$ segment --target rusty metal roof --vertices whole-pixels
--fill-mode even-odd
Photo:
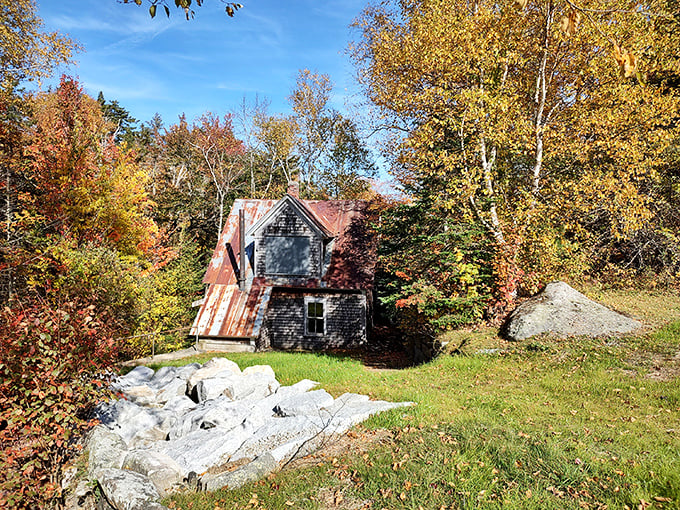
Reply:
[[[278,200],[237,199],[234,203],[206,272],[203,282],[209,285],[204,301],[195,320],[190,334],[205,337],[256,338],[259,334],[272,289],[264,278],[254,278],[252,266],[254,239],[247,231],[277,205]],[[330,263],[327,271],[321,280],[296,281],[296,286],[311,288],[371,290],[373,286],[377,246],[368,224],[368,202],[359,200],[342,200],[316,201],[295,199],[297,204],[333,239]],[[245,244],[248,261],[245,273],[246,286],[244,291],[239,290],[237,276],[240,263],[238,222],[240,209],[244,211],[246,232]]]
[[[257,281],[251,284],[245,291],[241,291],[236,284],[224,285],[218,284],[210,285],[207,291],[204,302],[200,309],[190,332],[191,336],[209,337],[258,338],[266,309],[272,290],[272,286],[259,285]]]

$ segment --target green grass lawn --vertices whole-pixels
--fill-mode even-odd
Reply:
[[[228,355],[242,367],[255,364],[271,364],[281,384],[291,384],[303,378],[314,379],[335,396],[347,391],[367,394],[376,399],[416,401],[417,407],[397,410],[374,417],[349,435],[340,451],[310,459],[302,466],[290,467],[268,478],[235,491],[177,495],[165,503],[176,509],[298,508],[447,509],[460,508],[680,508],[680,320],[662,326],[658,306],[678,307],[677,294],[668,295],[663,306],[654,301],[655,329],[641,336],[604,340],[538,338],[513,345],[498,339],[493,329],[463,333],[471,336],[463,355],[443,355],[428,364],[402,370],[373,370],[348,357],[280,352]],[[502,349],[494,354],[475,354],[475,348],[493,346]],[[639,307],[641,297],[630,301]],[[196,359],[204,362],[211,354]]]

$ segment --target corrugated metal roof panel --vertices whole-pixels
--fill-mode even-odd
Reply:
[[[272,290],[272,287],[255,284],[245,291],[240,291],[237,285],[229,285],[213,284],[208,289],[204,304],[200,309],[190,333],[192,336],[207,337],[258,338],[266,309]]]
[[[254,200],[236,199],[226,221],[203,280],[203,283],[212,284],[216,283],[225,285],[238,283],[236,276],[239,265],[239,238],[238,227],[239,211],[244,210],[246,229],[257,221],[276,204],[277,200]],[[253,275],[250,262],[246,266],[246,280],[250,279]],[[245,240],[246,248],[254,242],[253,236],[247,236]]]

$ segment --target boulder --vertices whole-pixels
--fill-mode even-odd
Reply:
[[[641,323],[611,310],[600,304],[593,301],[563,282],[552,282],[540,293],[517,307],[510,316],[504,328],[504,332],[508,339],[516,341],[546,333],[550,333],[562,338],[572,336],[586,336],[590,337],[611,336],[629,333],[641,327]]]
[[[160,495],[151,481],[145,476],[139,473],[133,471],[118,469],[108,468],[99,470],[97,480],[107,501],[117,510],[136,510],[161,509],[166,508],[157,503],[160,499]]]
[[[160,389],[168,385],[171,381],[177,377],[178,367],[169,367],[162,367],[157,371],[155,373],[148,382],[149,386],[155,389]]]
[[[187,380],[187,394],[191,395],[198,381],[215,376],[221,372],[228,371],[237,374],[241,372],[237,364],[226,358],[221,358],[213,358],[207,362],[199,369],[195,370]]]
[[[165,441],[157,443],[153,448],[167,455],[176,461],[185,473],[191,472],[202,473],[211,468],[222,466],[231,460],[232,456],[254,432],[252,428],[244,424],[234,428],[227,432],[218,428],[195,430],[176,440]]]
[[[178,377],[186,381],[188,381],[191,376],[199,369],[203,366],[200,364],[195,362],[178,368],[177,377]]]
[[[280,386],[277,380],[272,376],[263,372],[251,372],[232,379],[229,386],[225,389],[224,394],[233,401],[247,399],[251,400],[256,399],[263,399],[276,392]]]
[[[236,489],[246,484],[260,479],[266,476],[278,468],[278,463],[270,453],[265,453],[247,464],[231,472],[216,474],[207,474],[202,477],[200,481],[200,489],[210,491],[221,489]]]
[[[244,422],[250,416],[264,414],[249,401],[231,401],[225,395],[217,399],[205,401],[179,418],[176,424],[169,430],[168,439],[175,440],[185,436],[191,432],[200,429],[221,428],[225,433]]]
[[[326,407],[319,416],[324,420],[325,434],[338,434],[343,433],[348,430],[353,426],[363,421],[376,414],[398,408],[416,405],[412,402],[401,402],[395,403],[384,401],[373,401],[369,400],[368,396],[349,393],[345,393],[336,399],[331,406]]]
[[[255,458],[267,452],[272,452],[285,443],[294,442],[304,443],[323,432],[323,422],[317,418],[302,416],[294,416],[282,418],[273,418],[256,428],[232,455],[230,460],[234,461],[245,458]]]
[[[133,439],[142,435],[147,431],[155,427],[162,429],[167,433],[171,427],[177,420],[176,414],[168,410],[146,407],[141,406],[127,400],[122,399],[111,404],[98,408],[97,416],[103,424],[111,430],[119,435],[129,446],[133,444]]]
[[[240,376],[230,371],[224,371],[212,377],[197,380],[190,393],[192,398],[198,403],[208,400],[212,400],[224,395],[226,390],[233,385],[234,381]]]
[[[186,389],[186,381],[179,377],[175,377],[162,387],[159,390],[156,396],[154,403],[156,405],[162,406],[175,397],[185,395]]]
[[[88,463],[88,472],[90,476],[95,477],[97,472],[102,469],[111,468],[120,468],[123,462],[127,449],[127,445],[118,434],[99,424],[92,432],[90,436],[88,448],[89,452]]]
[[[163,405],[162,409],[177,415],[183,415],[197,408],[197,404],[195,402],[185,395],[180,395],[182,396],[177,396],[170,399]]]
[[[264,476],[297,455],[310,453],[322,446],[335,434],[344,431],[375,413],[409,403],[372,402],[364,395],[347,394],[335,399],[324,390],[309,391],[319,384],[306,379],[291,386],[281,387],[270,366],[252,366],[241,372],[236,364],[224,358],[215,358],[202,366],[194,364],[179,368],[167,367],[155,372],[140,366],[115,383],[125,398],[98,406],[97,415],[102,424],[92,435],[90,477],[98,479],[108,502],[117,510],[155,509],[162,508],[156,500],[168,494],[185,480],[192,488],[197,483],[202,489],[235,488]]]
[[[243,375],[254,374],[262,374],[268,376],[272,379],[275,379],[275,374],[271,366],[267,365],[253,365],[255,366],[250,366],[246,368],[242,371]]]
[[[154,389],[144,383],[143,385],[130,386],[123,390],[125,397],[141,406],[150,406],[155,404],[158,392]]]
[[[138,366],[125,375],[118,378],[112,384],[112,388],[117,390],[132,386],[135,386],[147,383],[154,374],[154,370],[144,366]]]
[[[135,450],[128,453],[125,458],[123,464],[123,468],[131,470],[144,475],[150,479],[162,497],[167,496],[175,485],[181,483],[184,477],[182,469],[177,462],[162,452],[142,450]]]
[[[333,397],[324,390],[317,390],[299,394],[294,394],[284,398],[274,407],[274,412],[279,416],[284,417],[289,416],[310,415],[318,415],[320,409],[332,405],[334,401]]]

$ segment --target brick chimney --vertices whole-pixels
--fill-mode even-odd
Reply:
[[[287,194],[297,199],[299,199],[299,181],[296,179],[289,182],[287,190]]]

